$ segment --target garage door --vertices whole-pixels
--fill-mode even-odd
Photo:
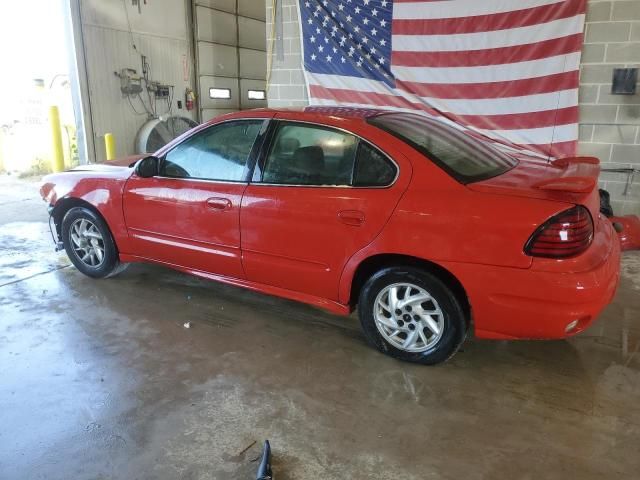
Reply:
[[[198,102],[201,120],[206,121],[220,114],[243,109],[266,107],[266,39],[265,6],[264,1],[252,0],[193,0],[192,10],[195,24],[196,70],[198,85]]]

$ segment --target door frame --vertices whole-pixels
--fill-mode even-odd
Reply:
[[[233,184],[240,183],[250,184],[257,158],[261,156],[265,141],[270,133],[273,121],[273,117],[234,117],[209,124],[205,124],[202,128],[194,129],[190,135],[184,137],[180,137],[180,141],[169,144],[156,154],[159,160],[158,171],[161,171],[161,165],[166,160],[166,155],[179,146],[193,137],[224,124],[229,123],[247,121],[262,121],[263,124],[249,154],[244,170],[242,179],[238,181],[227,181],[221,180],[188,178],[170,177],[158,175],[154,178],[201,181],[219,183],[229,183]]]
[[[258,185],[286,187],[325,188],[373,189],[384,189],[391,188],[397,181],[400,175],[401,169],[400,165],[383,149],[369,140],[354,132],[344,128],[328,124],[305,120],[280,118],[276,115],[270,119],[269,125],[265,133],[265,137],[260,151],[254,161],[251,175],[248,180],[249,184]],[[364,142],[372,146],[381,153],[389,162],[395,166],[396,174],[392,182],[387,185],[381,186],[328,185],[317,185],[265,183],[262,180],[264,168],[267,156],[272,148],[278,127],[283,123],[308,125],[338,131],[351,135],[357,138],[359,142]]]

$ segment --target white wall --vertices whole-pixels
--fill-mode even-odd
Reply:
[[[640,66],[640,0],[590,0],[588,6],[585,41],[582,59],[580,82],[580,153],[597,156],[601,159],[603,168],[640,168],[640,83],[636,95],[611,95],[612,73],[614,68]],[[626,174],[603,172],[600,177],[601,185],[611,193],[613,210],[617,214],[640,214],[640,177],[636,175],[635,180],[626,193],[626,183],[629,178]]]
[[[120,79],[113,74],[123,68],[132,68],[141,73],[141,60],[139,52],[146,55],[151,68],[151,79],[175,86],[175,96],[173,104],[173,114],[188,116],[195,119],[194,112],[188,113],[184,108],[184,92],[186,87],[194,88],[191,43],[190,16],[187,6],[187,0],[153,0],[145,3],[141,0],[141,14],[130,0],[79,0],[84,54],[96,156],[92,159],[89,151],[89,161],[103,161],[105,157],[103,137],[105,133],[113,133],[116,139],[118,157],[134,153],[134,142],[137,131],[147,119],[147,115],[135,115],[126,97],[120,93]],[[137,98],[131,98],[132,102],[139,112],[145,111]],[[166,102],[158,101],[158,113],[166,112]],[[183,110],[176,109],[176,100],[183,100]],[[188,68],[186,80],[183,63],[186,59]],[[128,12],[132,35],[129,31],[125,6]],[[132,40],[137,47],[138,52],[132,48]]]

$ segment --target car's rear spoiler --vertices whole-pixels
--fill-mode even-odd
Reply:
[[[572,192],[573,193],[588,193],[596,188],[600,169],[600,163],[598,158],[594,157],[569,157],[553,161],[550,166],[554,175],[535,184],[534,187],[542,190]]]

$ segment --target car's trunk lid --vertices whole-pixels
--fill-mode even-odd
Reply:
[[[541,199],[572,204],[580,204],[585,206],[589,209],[594,220],[599,216],[598,178],[600,170],[599,160],[594,157],[571,157],[549,161],[532,157],[521,156],[517,166],[502,175],[486,180],[466,185],[473,191]]]

